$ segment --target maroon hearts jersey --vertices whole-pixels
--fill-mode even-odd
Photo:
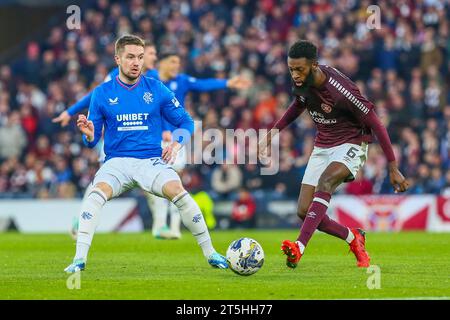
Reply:
[[[372,136],[371,129],[362,122],[364,118],[374,106],[372,103],[362,96],[356,85],[346,76],[334,68],[326,65],[318,65],[322,72],[326,75],[326,79],[322,85],[318,88],[310,86],[306,88],[294,86],[293,92],[299,107],[307,110],[317,127],[317,135],[315,141],[315,146],[328,148],[347,143],[351,143],[360,145],[363,142],[372,142]]]

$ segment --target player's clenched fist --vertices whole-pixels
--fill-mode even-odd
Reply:
[[[389,169],[390,181],[393,187],[394,187],[395,193],[407,191],[409,187],[409,183],[405,178],[401,172],[399,170],[395,162],[389,164]]]
[[[79,115],[77,122],[77,126],[82,133],[85,134],[88,141],[92,141],[94,138],[94,127],[93,122],[87,119],[85,115]]]

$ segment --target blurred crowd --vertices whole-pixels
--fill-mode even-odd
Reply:
[[[114,41],[119,36],[130,33],[136,34],[155,44],[159,53],[174,51],[181,55],[184,72],[199,78],[212,77],[227,78],[241,73],[254,82],[249,90],[239,92],[222,90],[208,93],[190,93],[184,105],[194,118],[203,122],[203,130],[214,127],[222,131],[226,128],[257,129],[270,127],[284,112],[291,98],[291,82],[286,63],[288,45],[299,39],[311,39],[319,48],[320,63],[334,66],[354,80],[364,95],[374,102],[377,112],[387,127],[402,171],[411,181],[411,194],[450,192],[450,43],[449,30],[450,6],[447,0],[324,1],[268,0],[253,1],[247,0],[163,0],[155,1],[133,0],[125,1],[99,0],[90,5],[81,5],[82,17],[80,30],[68,30],[64,22],[50,30],[47,39],[28,42],[26,51],[14,61],[0,66],[0,197],[65,198],[80,197],[98,168],[98,149],[84,148],[74,120],[67,128],[51,122],[52,119],[100,83],[114,66]],[[261,176],[259,166],[250,164],[189,165],[182,173],[183,182],[190,191],[206,190],[213,199],[238,199],[237,203],[248,204],[252,196],[280,199],[297,198],[304,170],[314,143],[315,127],[310,117],[305,113],[289,128],[280,134],[280,171],[275,176]],[[375,143],[370,147],[367,163],[354,182],[345,185],[338,192],[353,194],[392,193],[385,158],[379,146]],[[379,5],[380,28],[369,29],[366,22],[373,12],[366,9],[373,4]],[[250,210],[234,209],[236,216],[248,214],[255,209],[249,204]],[[232,156],[233,150],[224,150],[223,158]]]

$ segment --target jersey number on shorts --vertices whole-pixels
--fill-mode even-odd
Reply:
[[[355,151],[358,151],[358,149],[354,147],[351,147],[348,151],[346,155],[347,155],[351,158],[353,158],[351,159],[355,158],[356,154]]]
[[[153,163],[152,162],[153,166],[155,166],[159,164],[163,164],[162,161],[161,163],[159,158],[155,158],[157,159],[152,159]]]

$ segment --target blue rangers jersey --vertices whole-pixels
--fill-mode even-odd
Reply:
[[[141,75],[137,82],[131,86],[124,84],[117,75],[112,81],[106,82],[94,89],[90,103],[88,119],[93,121],[95,133],[94,139],[89,143],[83,134],[83,142],[89,147],[94,147],[101,137],[104,126],[104,148],[106,156],[105,161],[115,157],[151,158],[161,156],[162,118],[166,119],[170,125],[186,130],[186,134],[178,141],[184,144],[193,132],[194,124],[192,119],[175,96],[161,81]]]

